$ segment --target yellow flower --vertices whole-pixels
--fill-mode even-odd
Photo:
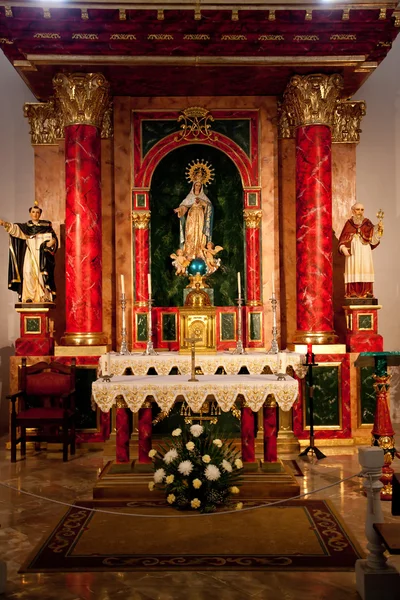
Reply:
[[[217,446],[218,448],[222,447],[222,441],[219,439],[215,439],[214,441],[213,439],[213,444]]]
[[[195,447],[195,446],[194,442],[190,441],[186,444],[186,448],[190,451],[192,451]]]
[[[201,502],[198,498],[194,498],[191,502],[191,504],[192,508],[196,509],[200,507],[201,503]]]
[[[174,480],[174,476],[173,474],[166,476],[166,482],[167,484],[171,484]]]
[[[176,498],[174,494],[169,494],[167,497],[167,501],[170,505],[171,504],[175,501]]]
[[[207,464],[211,462],[211,457],[207,454],[202,457],[202,461]]]
[[[155,484],[154,482],[149,482],[148,485],[149,490],[152,491],[154,490]]]
[[[243,463],[241,459],[236,459],[234,465],[235,463],[235,465],[237,469],[241,469],[243,467]]]
[[[155,449],[151,449],[148,454],[149,457],[152,458],[157,454],[156,450]]]
[[[197,489],[201,488],[202,482],[200,479],[196,478],[197,479],[194,479],[192,483],[194,488]]]
[[[238,494],[240,490],[239,489],[237,486],[233,486],[230,488],[230,492],[233,494]]]
[[[238,504],[237,502],[235,509],[237,510],[241,510],[243,507],[243,502],[239,502]]]

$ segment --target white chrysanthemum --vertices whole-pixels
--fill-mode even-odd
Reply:
[[[193,469],[193,464],[188,460],[184,461],[182,461],[178,466],[178,471],[185,476],[188,476],[191,472]]]
[[[153,477],[155,483],[161,483],[165,477],[166,475],[166,473],[164,469],[160,468],[156,470]]]
[[[207,454],[202,456],[202,461],[207,464],[211,462],[211,457]]]
[[[180,428],[178,428],[172,431],[172,436],[177,437],[181,435],[182,431]]]
[[[171,504],[175,501],[176,498],[174,494],[169,494],[167,497],[167,501],[170,505]]]
[[[213,444],[217,446],[218,448],[222,447],[222,441],[219,439],[214,439],[213,442]]]
[[[233,494],[238,494],[240,490],[239,489],[237,486],[233,486],[230,488],[230,492]]]
[[[232,472],[233,468],[232,469],[232,464],[228,461],[224,459],[223,460],[221,464],[222,464],[222,468],[227,472]]]
[[[200,507],[201,503],[201,502],[198,498],[194,498],[191,502],[191,506],[196,509]]]
[[[151,449],[148,454],[149,457],[152,458],[157,454],[156,450],[155,449]]]
[[[166,476],[166,483],[169,484],[173,483],[174,479],[174,475],[173,474]]]
[[[195,489],[199,489],[201,487],[202,483],[203,482],[199,479],[197,478],[193,480],[192,484]]]
[[[166,464],[170,464],[172,462],[178,457],[178,453],[176,449],[174,448],[173,448],[170,450],[165,454],[163,459]]]
[[[149,482],[148,485],[149,490],[152,491],[154,490],[155,484],[154,482]]]
[[[234,465],[235,463],[235,465],[237,469],[241,469],[243,467],[243,463],[241,459],[236,459]]]
[[[190,432],[194,437],[198,437],[202,434],[204,429],[203,426],[199,425],[200,424],[195,424],[190,427]]]
[[[195,447],[195,446],[194,442],[190,441],[186,444],[186,446],[187,450],[192,451]]]
[[[219,479],[221,475],[220,471],[217,466],[210,464],[206,467],[205,472],[205,474],[206,478],[210,481],[215,481]]]
[[[235,509],[237,510],[241,510],[243,508],[243,504],[244,503],[240,502],[236,504]]]

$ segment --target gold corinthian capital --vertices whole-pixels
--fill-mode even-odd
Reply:
[[[366,103],[363,101],[354,101],[348,100],[346,101],[339,101],[337,104],[334,125],[332,131],[332,142],[337,143],[359,143],[361,130],[360,126],[362,118],[366,113]]]
[[[246,224],[246,228],[256,228],[260,227],[261,220],[262,216],[262,211],[260,210],[244,210],[243,212],[245,224]]]
[[[148,211],[132,211],[132,219],[135,229],[146,229],[149,227],[150,217],[150,212]]]
[[[329,75],[319,74],[311,74],[304,76],[296,75],[292,77],[284,93],[283,106],[284,115],[288,123],[296,127],[315,124],[321,124],[333,127],[337,101],[343,87],[343,77],[338,74]]]
[[[77,73],[71,74],[59,73],[53,77],[53,86],[57,100],[62,112],[62,120],[65,127],[70,125],[83,124],[93,125],[101,129],[105,112],[109,107],[109,83],[101,73]]]

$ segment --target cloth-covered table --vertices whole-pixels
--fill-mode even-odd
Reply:
[[[246,368],[250,374],[261,374],[268,367],[275,373],[278,368],[278,356],[285,361],[283,368],[286,373],[286,366],[292,366],[295,372],[304,368],[303,363],[304,355],[293,352],[284,352],[277,354],[268,354],[264,352],[257,352],[239,355],[232,354],[228,352],[221,352],[211,355],[195,354],[196,369],[200,369],[203,375],[212,375],[217,373],[218,369],[223,368],[228,375],[237,375],[242,368]],[[154,369],[157,375],[168,375],[175,367],[181,375],[191,375],[191,360],[190,355],[185,355],[174,352],[163,352],[156,355],[143,355],[143,353],[135,353],[128,355],[122,355],[112,352],[99,357],[99,374],[111,373],[115,375],[122,375],[127,373],[140,376],[148,373],[149,369]]]
[[[213,396],[221,410],[226,412],[231,409],[239,395],[243,397],[241,419],[242,455],[244,462],[255,462],[254,425],[254,413],[263,407],[264,411],[264,458],[269,461],[276,460],[276,438],[270,431],[276,432],[275,402],[285,411],[290,410],[298,395],[298,382],[289,376],[283,381],[278,381],[275,375],[197,375],[198,382],[191,382],[183,375],[167,376],[113,376],[109,382],[99,379],[92,384],[92,391],[94,402],[103,412],[108,412],[113,405],[117,406],[116,417],[117,439],[116,448],[116,462],[129,462],[129,411],[139,413],[138,423],[139,437],[139,462],[149,462],[148,453],[151,448],[151,431],[152,427],[151,402],[156,402],[162,411],[169,412],[177,399],[184,399],[194,412],[199,412],[207,397]],[[274,401],[267,401],[268,396],[274,396]]]

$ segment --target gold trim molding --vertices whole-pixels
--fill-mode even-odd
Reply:
[[[261,223],[262,214],[262,210],[249,210],[247,209],[243,211],[244,219],[246,226],[246,228],[259,228]]]
[[[285,114],[290,127],[297,127],[316,124],[326,125],[332,127],[334,121],[336,105],[341,91],[344,85],[343,77],[339,74],[326,75],[324,74],[312,74],[303,76],[297,75],[292,77],[284,93],[283,104],[281,109]]]
[[[150,211],[132,211],[132,221],[134,225],[135,229],[147,229],[149,226],[150,218],[151,214]]]
[[[331,344],[335,344],[338,338],[334,331],[296,331],[295,335],[294,344],[314,344],[318,345]]]
[[[332,130],[332,142],[337,143],[354,143],[358,144],[360,140],[361,127],[360,129],[361,120],[366,114],[366,103],[363,101],[339,101],[336,106],[334,123]]]
[[[62,346],[102,346],[107,344],[107,336],[102,332],[93,332],[83,333],[71,332],[67,332],[62,339]]]
[[[110,101],[109,92],[110,84],[101,73],[75,73],[71,74],[59,73],[53,77],[53,85],[56,97],[61,110],[64,126],[79,124],[84,124],[93,125],[101,129],[104,115],[109,106]]]

